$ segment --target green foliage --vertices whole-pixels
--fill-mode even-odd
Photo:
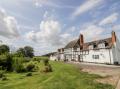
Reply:
[[[114,86],[107,84],[101,84],[95,81],[98,78],[102,78],[97,75],[96,75],[85,73],[79,70],[80,69],[75,66],[70,64],[68,64],[61,62],[56,62],[50,61],[50,63],[52,66],[54,70],[54,72],[47,73],[39,72],[42,70],[44,66],[42,62],[38,63],[40,70],[40,71],[37,71],[31,74],[33,75],[30,77],[26,77],[26,74],[28,73],[22,73],[18,74],[13,72],[14,73],[8,73],[7,75],[9,79],[10,80],[3,82],[5,81],[0,81],[0,89],[115,89]]]
[[[5,76],[0,79],[3,81],[8,80],[6,76]]]
[[[14,57],[24,57],[24,55],[20,52],[16,52],[11,55]]]
[[[27,76],[32,76],[32,73],[30,72],[25,75]]]
[[[17,72],[18,73],[25,72],[26,71],[23,65],[23,62],[24,58],[22,57],[14,57],[13,60],[13,70]]]
[[[0,65],[2,68],[3,69],[8,70],[6,71],[11,71],[12,69],[12,56],[8,53],[0,55]]]
[[[49,64],[49,60],[48,57],[43,57],[43,61],[45,66],[47,66]]]
[[[29,46],[25,46],[24,48],[25,52],[25,56],[28,57],[32,58],[34,56],[34,52],[33,54],[34,51],[33,48]]]
[[[52,72],[53,71],[51,65],[49,64],[46,66],[45,67],[43,71],[44,72],[48,73],[46,72]]]
[[[24,58],[25,54],[25,49],[23,48],[19,48],[16,53],[17,53],[17,54],[19,57],[23,56]]]
[[[26,70],[30,72],[34,71],[35,65],[33,62],[29,62],[26,66]]]
[[[0,70],[2,70],[2,66],[0,66]]]
[[[45,66],[43,72],[52,72],[52,67],[49,63],[49,58],[47,57],[41,57],[43,58],[43,62]]]
[[[29,46],[25,46],[24,48],[19,48],[16,53],[17,53],[18,57],[20,55],[21,56],[22,55],[24,57],[28,57],[32,58],[34,56],[34,52],[33,48]]]
[[[0,55],[6,53],[8,53],[10,50],[8,46],[6,45],[0,45]]]
[[[5,75],[5,73],[2,69],[0,72],[0,78],[4,77]]]
[[[35,57],[31,60],[39,62],[42,60],[40,57]]]

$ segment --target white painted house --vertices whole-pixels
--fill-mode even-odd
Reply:
[[[57,61],[58,59],[58,53],[57,52],[53,52],[48,54],[50,59],[50,60],[54,61]]]
[[[84,42],[84,38],[82,34],[81,33],[79,38],[68,43],[64,48],[64,51],[63,48],[61,52],[59,48],[58,54],[58,58],[59,60],[70,61],[88,62],[98,63],[113,64],[120,64],[120,43],[114,31],[112,31],[112,36],[108,38],[98,40],[89,42]]]

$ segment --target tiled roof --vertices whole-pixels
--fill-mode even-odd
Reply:
[[[78,41],[78,39],[76,39],[68,43],[65,47],[66,48],[73,48]]]
[[[112,47],[112,38],[108,38],[104,39],[93,41],[85,43],[84,42],[83,49],[84,50],[88,50],[89,49],[89,45],[93,45],[96,44],[97,45],[101,43],[108,43],[108,46],[105,48],[109,48]],[[99,48],[98,47],[98,49],[99,49]]]
[[[89,49],[89,45],[93,45],[96,44],[97,45],[101,43],[106,43],[104,42],[108,43],[107,49],[108,47],[109,49],[112,45],[112,38],[111,37],[109,38],[103,39],[89,42],[84,43],[83,48],[83,50],[85,50]],[[65,47],[66,48],[72,48],[76,46],[77,45],[79,45],[79,39],[76,39],[68,43]]]

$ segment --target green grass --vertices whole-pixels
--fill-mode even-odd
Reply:
[[[40,69],[38,72],[33,72],[33,75],[29,77],[26,77],[26,73],[16,74],[18,73],[8,73],[6,74],[8,79],[9,80],[3,81],[0,80],[0,89],[116,89],[112,86],[107,84],[103,84],[95,82],[94,80],[98,78],[102,78],[100,76],[92,74],[90,74],[82,72],[77,68],[73,65],[69,64],[65,64],[60,62],[50,62],[50,64],[51,64],[53,68],[53,72],[49,73],[42,73],[41,71],[43,68],[43,63],[42,63],[37,64],[39,65]]]

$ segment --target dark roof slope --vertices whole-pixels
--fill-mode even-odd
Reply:
[[[83,47],[84,45],[83,50],[89,49],[89,45],[93,45],[94,44],[98,45],[98,44],[107,42],[108,43],[108,47],[106,48],[110,48],[112,45],[112,38],[110,37],[111,38],[102,39],[94,41],[84,43]],[[79,43],[79,39],[76,39],[68,43],[65,47],[66,48],[72,48],[77,46],[78,48]]]
[[[73,48],[75,45],[76,44],[78,43],[78,39],[76,39],[68,43],[65,47],[66,48]]]
[[[96,44],[97,45],[101,43],[108,43],[108,46],[105,48],[109,48],[112,47],[112,38],[111,37],[109,38],[98,40],[85,43],[83,47],[83,50],[85,50],[89,49],[89,45],[93,45]]]
[[[107,42],[107,43],[111,43],[112,42],[112,38],[111,37],[109,38],[104,39],[93,41],[85,43],[89,45],[96,43],[97,44]]]

